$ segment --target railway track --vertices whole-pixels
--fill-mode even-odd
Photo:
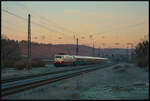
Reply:
[[[2,88],[2,97],[14,94],[27,90],[37,87],[51,83],[66,79],[73,77],[78,76],[84,73],[86,73],[97,70],[98,69],[100,69],[114,65],[115,64],[106,64],[104,65],[100,67],[101,66],[97,66],[93,68],[90,68],[89,70],[89,68],[85,70],[77,71],[72,73],[64,74],[63,75],[51,78],[49,78],[42,80],[37,81],[29,83],[16,86],[6,88]]]
[[[76,70],[78,70],[82,69],[86,67],[86,68],[91,66],[91,65],[85,65],[87,66],[81,66],[77,68],[76,67],[72,69],[67,69],[69,68],[68,66],[66,70],[53,71],[45,73],[43,73],[31,75],[21,77],[17,77],[8,79],[5,79],[1,81],[3,84],[5,83],[17,81],[22,80],[28,79],[36,77],[44,76],[54,74],[65,72]],[[93,66],[94,66],[96,65],[92,65]]]

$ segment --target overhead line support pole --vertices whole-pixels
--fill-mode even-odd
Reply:
[[[78,39],[77,37],[77,42],[76,51],[76,55],[78,55],[78,50],[79,52],[78,47]]]
[[[31,57],[31,31],[30,18],[30,14],[28,14],[28,69],[30,69]]]

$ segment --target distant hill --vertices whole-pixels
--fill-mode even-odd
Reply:
[[[76,52],[76,45],[70,44],[55,44],[57,45],[49,44],[41,44],[32,42],[31,47],[31,53],[32,57],[48,58],[52,58],[54,55],[55,54],[60,53],[64,53],[72,55],[75,55],[76,54],[75,50]],[[101,56],[103,54],[109,55],[116,54],[125,54],[127,53],[127,49],[115,49],[117,48],[111,49],[113,48],[102,49],[98,50],[100,49],[95,48],[95,56],[99,56],[99,52]],[[88,56],[92,56],[93,52],[93,48],[88,46],[83,45],[79,45],[79,55]],[[19,44],[20,49],[21,48],[22,55],[27,56],[27,51],[28,53],[27,49],[28,45],[27,41],[23,41],[25,40],[21,41]]]

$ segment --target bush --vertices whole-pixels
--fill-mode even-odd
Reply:
[[[14,57],[16,58],[11,58],[5,59],[5,61],[3,63],[3,67],[7,67],[14,68],[16,66],[14,64],[18,61],[22,59],[21,57]]]
[[[18,58],[10,59],[5,60],[4,63],[4,67],[8,67],[15,68],[19,70],[27,69],[28,68],[28,59],[24,59],[19,57]],[[29,65],[32,67],[30,68],[35,67],[44,67],[45,65],[45,63],[39,59],[32,59],[30,64]]]
[[[0,48],[2,48],[1,51],[1,58],[3,61],[4,62],[6,60],[11,58],[11,59],[16,57],[20,57],[21,55],[21,49],[20,49],[18,41],[12,40],[10,40],[6,38],[2,38],[1,41],[2,45],[1,43],[2,47]]]
[[[45,65],[45,63],[39,59],[32,59],[31,64],[32,67],[44,67]]]
[[[16,60],[8,59],[4,61],[4,67],[9,67],[13,68],[14,67],[13,63],[14,65],[15,61]]]
[[[14,67],[18,70],[20,70],[28,68],[28,63],[27,59],[22,59],[20,60],[15,62]]]
[[[140,67],[149,67],[149,41],[148,40],[144,40],[144,41],[139,43],[136,47],[135,51],[136,53],[134,59],[135,59],[135,63]]]
[[[140,67],[149,67],[149,65],[148,56],[142,58],[138,59],[140,58],[136,59],[136,65]]]
[[[28,68],[28,60],[27,59],[23,59],[21,60],[16,62],[15,65],[16,69],[20,70],[25,69],[27,69]],[[30,64],[29,64],[31,67],[30,68],[43,67],[45,66],[44,62],[43,62],[39,59],[32,59]]]

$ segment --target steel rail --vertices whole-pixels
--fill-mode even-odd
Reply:
[[[20,77],[7,79],[2,80],[2,83],[14,82],[15,81],[23,80],[35,77],[38,77],[47,75],[59,73],[66,72],[74,70],[78,70],[82,69],[86,67],[86,68],[91,66],[92,65],[88,65],[84,66],[76,68],[76,67],[72,69],[64,70],[51,72],[43,73],[31,75]],[[66,68],[68,68],[67,66]],[[96,63],[96,65],[97,65],[97,64]]]
[[[69,74],[64,75],[57,77],[52,78],[44,80],[42,80],[30,83],[17,86],[13,87],[7,88],[2,89],[2,97],[10,95],[21,92],[27,90],[37,87],[48,84],[49,83],[53,83],[61,80],[66,79],[73,77],[78,76],[84,73],[86,73],[97,70],[97,69],[101,69],[106,67],[114,65],[115,64],[106,64],[108,65],[104,65],[101,67],[97,66],[97,67],[90,69],[92,68],[85,70]]]

